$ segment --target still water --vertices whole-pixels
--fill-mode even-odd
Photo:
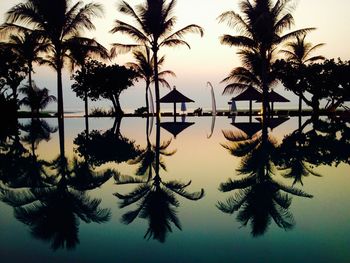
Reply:
[[[90,119],[87,133],[84,118],[67,119],[59,126],[56,119],[36,120],[20,120],[18,124],[2,126],[0,152],[0,254],[1,262],[127,262],[350,262],[350,166],[350,124],[340,119],[310,120],[304,116],[300,124],[298,118],[270,120],[264,127],[254,117],[251,121],[246,117],[227,118],[193,117],[173,123],[173,118],[162,118],[160,128],[154,121],[143,118],[125,118],[116,121],[108,118]]]

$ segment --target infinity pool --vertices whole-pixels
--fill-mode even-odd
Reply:
[[[13,127],[1,127],[0,164],[0,212],[0,257],[2,262],[248,262],[350,262],[350,256],[350,153],[350,125],[341,119],[311,121],[305,116],[300,124],[298,118],[275,118],[269,122],[266,136],[262,135],[262,125],[257,118],[197,117],[182,119],[178,117],[175,123],[173,118],[162,118],[159,127],[155,120],[143,118],[125,118],[116,121],[108,118],[90,118],[87,132],[84,118],[64,119],[64,130],[55,119],[37,120],[21,120]]]

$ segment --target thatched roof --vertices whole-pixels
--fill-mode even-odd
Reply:
[[[187,102],[194,102],[194,101],[185,96],[174,88],[173,89],[172,91],[171,91],[166,95],[160,99],[160,102],[163,103],[170,103]]]

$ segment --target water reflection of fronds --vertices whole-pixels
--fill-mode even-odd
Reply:
[[[16,191],[9,189],[2,189],[0,196],[1,200],[14,207],[15,217],[20,221],[30,227],[32,235],[36,238],[44,240],[51,243],[51,248],[55,250],[61,248],[74,249],[79,242],[78,231],[79,219],[87,223],[93,222],[98,223],[102,223],[106,222],[111,218],[110,209],[103,209],[99,208],[102,199],[91,198],[84,192],[69,188],[64,183],[50,187],[28,189]]]
[[[138,217],[147,219],[149,223],[148,229],[144,237],[148,239],[152,237],[162,242],[165,241],[167,233],[172,231],[171,224],[172,222],[177,228],[182,229],[178,218],[176,214],[176,208],[180,205],[175,195],[176,194],[190,200],[200,200],[204,195],[204,190],[197,192],[190,193],[186,189],[191,183],[191,181],[187,183],[176,181],[162,182],[159,176],[155,176],[152,180],[143,180],[143,179],[120,175],[114,177],[117,184],[139,184],[134,190],[127,194],[114,193],[115,195],[120,201],[119,205],[121,208],[137,203],[137,208],[124,214],[121,220],[124,224],[130,224]]]
[[[225,148],[234,156],[242,158],[239,167],[237,168],[238,176],[245,176],[236,180],[229,179],[219,185],[219,190],[223,192],[235,191],[234,195],[230,197],[224,202],[218,202],[217,206],[222,212],[232,214],[237,211],[237,221],[246,226],[250,221],[252,235],[255,236],[265,234],[272,218],[276,225],[286,230],[291,229],[294,225],[294,220],[292,215],[289,210],[292,198],[288,194],[302,197],[311,198],[312,195],[291,186],[287,186],[273,179],[276,171],[276,166],[274,162],[276,158],[278,147],[277,142],[271,136],[260,134],[250,138],[241,133],[222,131],[228,142],[221,145]]]
[[[145,175],[148,170],[149,180],[152,176],[152,168],[155,169],[156,163],[156,150],[157,152],[156,146],[152,144],[148,141],[147,146],[143,149],[141,149],[141,153],[134,159],[128,161],[129,164],[134,165],[138,164],[138,169],[137,167],[136,175]],[[159,165],[162,169],[166,171],[167,169],[164,161],[163,160],[162,156],[171,156],[176,153],[176,150],[169,151],[167,149],[171,143],[171,139],[167,141],[165,141],[160,145],[159,150],[160,159],[159,160]]]

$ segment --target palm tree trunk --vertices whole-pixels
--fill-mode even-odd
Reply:
[[[62,78],[62,68],[63,67],[59,66],[57,68],[57,91],[58,99],[57,97],[58,108],[57,112],[58,116],[59,119],[63,119],[63,95]]]
[[[158,114],[156,117],[156,138],[155,159],[156,157],[155,164],[155,176],[158,177],[159,177],[159,173],[160,157],[160,151],[159,153],[160,145],[160,117]]]
[[[65,155],[65,148],[64,125],[64,119],[62,118],[58,118],[59,134],[59,138],[60,154],[60,155],[62,159]]]
[[[30,90],[33,91],[32,78],[32,66],[30,62],[29,64],[28,78],[28,82]],[[34,116],[34,110],[32,106],[30,107],[31,109],[31,115],[33,119]]]
[[[85,93],[84,96],[85,112],[85,124],[86,132],[88,135],[89,131],[89,123],[88,116],[89,118],[88,107],[88,98],[87,91],[83,92]]]
[[[153,52],[154,60],[154,80],[155,86],[156,104],[156,115],[159,116],[160,116],[160,99],[159,86],[158,69],[158,60],[157,56],[158,46],[157,48],[156,46],[152,48]]]
[[[263,59],[262,72],[262,80],[263,98],[263,107],[262,111],[263,119],[264,120],[266,125],[263,125],[263,133],[265,128],[267,133],[268,122],[268,118],[269,100],[268,96],[269,94],[269,88],[267,80],[267,63],[266,59]],[[267,52],[263,53],[264,54]]]
[[[146,104],[147,112],[147,116],[149,116],[149,105],[148,92],[150,84],[147,80],[146,83],[146,89],[145,96]]]

